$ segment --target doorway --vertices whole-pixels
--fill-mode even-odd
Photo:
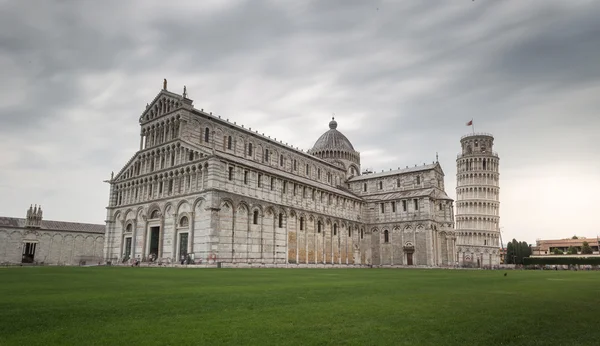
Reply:
[[[26,242],[23,247],[22,258],[22,263],[32,263],[34,262],[36,247],[37,243],[30,242]]]
[[[407,265],[413,265],[413,253],[407,253]]]
[[[159,247],[160,231],[160,227],[151,227],[150,230],[150,236],[149,253],[148,251],[149,256],[154,258],[158,258],[159,254]]]
[[[132,238],[131,237],[127,237],[126,239],[125,237],[125,250],[124,257],[125,259],[129,259],[131,255]]]
[[[188,237],[188,233],[180,233],[179,242],[179,250],[178,259],[181,259],[183,255],[184,258],[187,257]]]

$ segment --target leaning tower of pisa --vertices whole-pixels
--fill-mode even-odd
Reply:
[[[477,267],[497,266],[500,262],[499,252],[500,248],[499,217],[499,157],[493,150],[494,137],[490,134],[484,133],[475,133],[466,135],[461,138],[462,153],[457,156],[456,219],[457,249],[456,260],[459,266]]]

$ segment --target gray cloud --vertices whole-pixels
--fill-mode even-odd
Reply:
[[[0,164],[0,193],[11,196],[0,203],[6,215],[20,215],[29,203],[43,203],[53,218],[102,223],[108,191],[102,180],[121,167],[137,151],[140,113],[160,89],[163,77],[169,79],[169,89],[180,92],[184,84],[197,106],[307,150],[324,131],[333,112],[341,129],[361,153],[363,166],[379,170],[432,162],[437,151],[445,172],[447,193],[454,195],[455,160],[461,135],[472,130],[464,124],[473,117],[477,131],[493,132],[502,164],[502,220],[506,237],[524,239],[564,236],[564,227],[577,216],[579,229],[591,228],[592,221],[572,211],[542,228],[537,225],[545,210],[554,210],[550,200],[540,201],[535,198],[550,183],[555,194],[573,197],[563,185],[565,176],[573,180],[574,187],[600,193],[598,178],[588,174],[600,168],[593,138],[600,127],[599,106],[600,77],[596,62],[600,57],[600,25],[595,17],[600,5],[589,0],[570,4],[560,1],[371,2],[342,0],[301,2],[257,1],[182,1],[175,7],[160,1],[44,1],[30,2],[0,1],[0,67],[4,73],[0,89],[0,155],[5,158]]]

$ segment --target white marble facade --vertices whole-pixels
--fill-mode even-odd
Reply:
[[[107,261],[150,260],[169,262],[177,261],[189,254],[195,262],[210,263],[214,262],[272,264],[410,265],[441,266],[453,265],[456,251],[452,200],[444,193],[444,173],[438,163],[378,173],[360,174],[360,154],[337,128],[337,122],[332,119],[328,129],[307,153],[277,139],[195,108],[188,97],[168,91],[165,85],[140,116],[141,133],[140,148],[116,175],[111,177],[104,254]]]
[[[493,151],[494,138],[491,134],[483,133],[474,133],[466,135],[461,138],[462,153],[457,156],[457,183],[456,192],[457,198],[456,205],[457,209],[456,216],[457,251],[455,261],[460,267],[493,267],[500,264],[499,200],[499,155]]]
[[[27,218],[0,217],[0,264],[22,264],[68,265],[89,264],[98,264],[103,262],[103,254],[105,225],[43,220],[41,207],[31,206],[27,211]]]

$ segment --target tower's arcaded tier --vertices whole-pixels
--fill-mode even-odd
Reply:
[[[457,158],[456,214],[457,248],[457,262],[460,266],[473,267],[487,267],[499,265],[500,236],[499,231],[499,155],[493,151],[494,138],[491,134],[481,133],[475,133],[461,137],[462,152]]]

